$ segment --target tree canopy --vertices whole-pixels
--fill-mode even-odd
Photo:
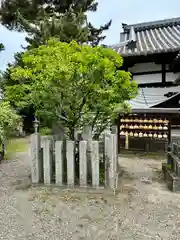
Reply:
[[[95,28],[92,24],[87,21],[87,17],[86,15],[87,11],[96,11],[98,4],[95,0],[43,0],[4,0],[2,3],[0,11],[1,19],[1,23],[11,30],[26,31],[34,36],[35,34],[35,39],[39,37],[39,33],[37,33],[37,28],[43,35],[43,37],[47,36],[56,37],[59,35],[59,32],[65,29],[64,33],[68,35],[72,35],[69,42],[72,40],[75,33],[75,29],[77,30],[76,37],[73,39],[79,41],[83,39],[82,38],[80,32],[85,30],[86,34],[88,31],[88,36],[84,37],[84,42],[90,41],[94,44],[97,44],[106,37],[102,35],[103,31],[108,29],[111,23],[111,21],[104,25],[99,28]],[[32,28],[32,26],[37,26],[36,28]],[[77,37],[80,33],[79,40]],[[63,41],[62,37],[60,41]],[[18,16],[21,15],[21,18]]]
[[[19,109],[33,105],[37,116],[48,122],[53,122],[65,126],[72,139],[74,129],[89,124],[93,127],[99,122],[101,123],[100,132],[106,127],[109,118],[113,117],[115,110],[127,100],[135,97],[137,90],[136,84],[132,81],[130,73],[117,69],[121,67],[123,62],[122,57],[113,50],[99,46],[93,47],[86,45],[78,45],[74,40],[70,43],[64,43],[54,39],[50,39],[46,44],[25,52],[22,58],[23,66],[11,67],[11,77],[14,82],[13,86],[6,86],[5,98]]]

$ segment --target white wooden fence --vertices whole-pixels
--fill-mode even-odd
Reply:
[[[33,184],[43,183],[48,185],[53,183],[53,176],[54,178],[54,183],[58,186],[64,186],[73,187],[76,185],[75,176],[77,169],[75,170],[76,166],[75,163],[77,159],[77,154],[78,152],[79,179],[78,183],[80,187],[85,187],[89,186],[88,179],[88,147],[89,141],[80,141],[76,148],[76,141],[66,141],[65,145],[63,141],[57,141],[53,142],[51,137],[40,137],[39,133],[34,133],[31,137],[31,158],[32,164],[31,175]],[[91,141],[91,152],[90,156],[91,174],[92,179],[91,183],[93,188],[99,188],[100,184],[100,161],[104,160],[104,185],[113,189],[116,187],[118,158],[117,151],[117,135],[108,133],[104,135],[103,149],[98,141]],[[66,173],[66,181],[64,176]]]

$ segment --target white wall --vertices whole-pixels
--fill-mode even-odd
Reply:
[[[166,73],[166,81],[168,82],[175,81],[180,75],[180,71],[179,73],[175,73],[171,72],[170,73]]]
[[[162,65],[160,64],[156,64],[152,62],[148,62],[150,63],[142,63],[136,64],[131,68],[130,68],[127,70],[133,73],[138,73],[152,71],[161,71],[162,69]],[[137,81],[138,84],[151,83],[155,83],[162,82],[162,74],[147,74],[143,75],[135,75],[133,78],[133,80]],[[179,73],[175,73],[171,72],[170,73],[166,73],[166,82],[170,82],[175,80],[176,79],[180,76],[180,71]],[[168,65],[166,65],[166,70],[168,70]]]
[[[162,74],[147,74],[145,75],[139,75],[133,76],[133,80],[135,80],[138,84],[151,83],[162,82]]]
[[[152,62],[148,62],[150,63],[142,63],[136,64],[131,68],[130,68],[127,70],[133,73],[145,72],[152,71],[161,71],[162,69],[162,65],[160,64],[156,64]]]

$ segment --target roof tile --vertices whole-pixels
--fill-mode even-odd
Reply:
[[[159,21],[130,25],[123,25],[124,30],[125,31],[121,33],[121,41],[119,45],[117,44],[110,47],[112,48],[123,56],[144,55],[157,53],[168,52],[175,52],[180,50],[180,18],[173,18],[175,19],[170,19]],[[134,49],[129,49],[128,46],[122,47],[120,44],[125,41],[130,40],[130,32],[132,28],[135,33],[136,43],[136,48]]]

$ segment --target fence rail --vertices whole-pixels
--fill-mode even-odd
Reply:
[[[115,188],[117,181],[118,162],[117,145],[117,134],[104,134],[104,139],[103,143],[96,141],[78,141],[78,145],[76,141],[54,141],[52,136],[48,137],[40,137],[39,133],[34,133],[31,137],[31,149],[32,171],[31,169],[32,183],[34,184],[43,183],[48,185],[53,183],[60,187],[63,186],[73,187],[78,184],[81,187],[86,187],[90,185],[94,188],[99,188],[100,184],[102,184],[102,175],[103,177],[103,185],[108,187]]]

